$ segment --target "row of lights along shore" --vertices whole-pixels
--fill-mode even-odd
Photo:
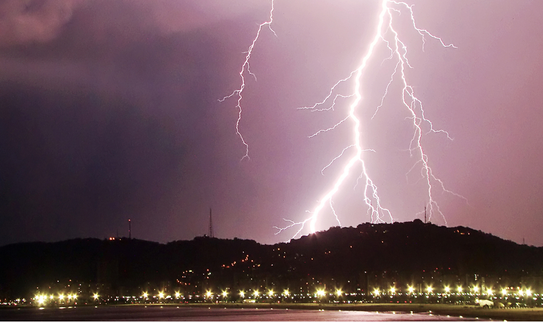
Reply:
[[[484,296],[497,298],[516,297],[539,297],[539,294],[534,294],[530,288],[503,288],[499,291],[495,291],[491,288],[482,288],[475,286],[466,289],[461,286],[454,288],[446,286],[440,291],[435,291],[432,286],[428,286],[422,291],[416,291],[415,286],[407,286],[407,290],[404,292],[393,286],[388,289],[382,289],[376,288],[369,294],[374,298],[402,296],[415,297],[420,296],[424,297],[435,296]],[[279,294],[272,289],[267,290],[262,292],[257,289],[247,291],[241,290],[236,293],[239,298],[250,300],[279,298],[312,297],[319,299],[327,297],[333,297],[337,298],[362,295],[359,293],[348,293],[344,292],[340,289],[336,289],[332,292],[327,291],[323,288],[319,288],[313,293],[292,293],[289,289],[285,289]],[[49,303],[68,304],[75,304],[79,296],[76,294],[63,294],[53,295],[39,294],[34,297],[34,301],[39,305],[45,305]],[[200,295],[190,295],[186,296],[180,292],[176,292],[172,295],[168,295],[163,292],[158,292],[155,296],[145,292],[138,296],[123,296],[123,298],[129,298],[142,301],[165,300],[174,300],[200,298]],[[233,294],[227,290],[223,290],[219,293],[215,293],[210,289],[201,295],[204,301],[211,300],[226,300]],[[92,295],[93,301],[98,302],[104,300],[98,293]]]

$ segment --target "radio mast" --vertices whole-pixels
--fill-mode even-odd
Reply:
[[[209,236],[210,238],[214,238],[213,228],[212,219],[212,210],[210,207],[209,220]]]

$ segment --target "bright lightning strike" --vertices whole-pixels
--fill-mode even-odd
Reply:
[[[242,107],[243,94],[246,84],[246,74],[251,75],[256,81],[256,75],[250,71],[250,61],[255,45],[259,39],[262,31],[264,27],[268,27],[271,32],[276,35],[274,30],[270,27],[273,21],[274,1],[272,0],[271,3],[271,8],[269,12],[269,19],[259,25],[257,32],[253,40],[246,53],[245,59],[239,72],[240,80],[240,87],[228,95],[219,100],[219,102],[223,102],[227,99],[234,97],[237,98],[237,103],[236,107],[238,111],[238,117],[236,121],[236,133],[240,139],[245,148],[245,153],[241,160],[246,159],[244,158],[250,159],[249,154],[249,146],[241,133],[239,128],[242,117],[243,108]]]
[[[347,125],[351,127],[351,136],[350,143],[322,169],[321,173],[336,162],[344,161],[342,171],[322,197],[315,208],[307,213],[311,215],[300,222],[284,219],[289,225],[282,227],[275,227],[278,234],[288,229],[297,228],[293,238],[299,235],[308,223],[311,234],[316,231],[316,224],[320,214],[325,208],[329,208],[340,226],[341,223],[333,205],[333,199],[356,166],[361,168],[356,184],[363,182],[364,186],[362,199],[367,206],[372,223],[394,221],[391,211],[382,204],[378,192],[378,187],[370,177],[363,157],[365,152],[375,150],[363,149],[361,141],[363,133],[358,115],[363,107],[363,83],[362,79],[370,61],[375,58],[378,46],[385,46],[391,52],[386,60],[397,61],[379,104],[376,108],[372,118],[378,113],[386,97],[392,95],[389,91],[392,83],[397,79],[401,85],[400,96],[403,108],[407,111],[414,130],[408,149],[411,157],[416,157],[417,161],[408,173],[420,165],[421,177],[425,183],[426,198],[429,215],[428,219],[437,214],[446,222],[445,218],[433,196],[436,186],[443,191],[464,199],[464,197],[446,189],[444,183],[434,175],[422,144],[423,136],[432,133],[444,134],[449,140],[453,140],[446,131],[437,129],[425,116],[422,102],[415,94],[414,88],[409,84],[406,74],[407,68],[412,68],[407,57],[408,51],[406,44],[402,41],[395,26],[395,16],[407,12],[413,29],[419,34],[422,40],[422,51],[426,45],[426,36],[438,42],[444,47],[456,47],[452,44],[448,44],[425,29],[417,27],[412,7],[405,2],[390,0],[381,0],[374,34],[357,68],[346,77],[336,82],[330,89],[324,99],[311,106],[300,108],[315,112],[334,111],[338,99],[349,100],[347,113],[340,121],[309,136],[311,138]],[[236,131],[247,151],[242,159],[249,158],[248,146],[239,130],[239,125],[242,113],[242,100],[246,74],[255,75],[250,72],[249,63],[254,47],[264,27],[270,28],[273,20],[274,2],[272,2],[268,21],[260,24],[257,32],[248,50],[243,64],[239,73],[241,81],[240,87],[220,101],[237,96],[238,119],[236,125]],[[351,87],[350,93],[339,93],[339,87],[344,84]]]
[[[349,159],[344,167],[342,172],[335,182],[333,186],[320,201],[316,208],[311,213],[310,217],[301,222],[295,222],[291,221],[290,225],[283,228],[278,228],[277,234],[287,229],[295,226],[299,226],[298,230],[292,238],[296,237],[303,229],[306,223],[309,222],[311,233],[315,232],[315,227],[319,214],[326,205],[329,205],[339,225],[341,224],[332,204],[332,199],[348,176],[351,170],[356,163],[360,163],[362,167],[362,172],[361,177],[365,178],[364,200],[371,210],[372,217],[372,221],[383,221],[382,216],[388,216],[392,222],[393,220],[392,216],[389,210],[381,206],[380,200],[377,191],[377,187],[370,178],[367,173],[366,167],[362,156],[363,150],[360,141],[361,136],[360,121],[356,115],[357,108],[362,100],[362,94],[360,90],[362,74],[366,67],[369,60],[372,56],[374,49],[382,38],[385,13],[389,12],[387,1],[383,1],[376,34],[369,45],[367,53],[363,57],[360,65],[355,71],[351,72],[349,76],[339,81],[333,85],[325,99],[310,107],[304,108],[314,110],[329,101],[332,97],[338,85],[344,82],[353,81],[353,91],[350,95],[353,99],[349,107],[348,115],[340,121],[331,127],[319,131],[311,136],[312,137],[324,132],[333,130],[348,120],[353,122],[353,144],[345,148],[340,155],[324,168],[329,166],[336,160],[342,157],[346,150],[352,146],[355,150],[355,155]],[[371,195],[378,204],[375,208],[371,202],[368,191],[371,191]],[[341,95],[337,94],[333,99],[332,108],[335,104],[336,98]]]
[[[373,182],[368,173],[363,157],[364,150],[360,142],[362,136],[361,123],[356,113],[362,108],[363,95],[362,90],[362,77],[370,61],[375,55],[376,47],[381,44],[386,45],[391,54],[387,59],[396,60],[396,66],[385,89],[380,105],[376,107],[373,117],[377,114],[384,101],[385,97],[389,95],[389,89],[395,78],[399,77],[402,87],[401,94],[402,104],[409,114],[414,128],[414,132],[409,147],[410,156],[416,155],[418,159],[412,169],[417,165],[421,165],[421,173],[427,188],[427,206],[429,210],[429,219],[434,214],[439,214],[446,223],[445,218],[433,196],[435,182],[444,191],[459,197],[463,197],[446,189],[442,181],[434,175],[428,163],[428,158],[421,142],[423,135],[430,133],[444,133],[448,139],[453,140],[445,130],[436,130],[431,122],[425,117],[422,103],[415,94],[413,87],[409,84],[405,72],[407,68],[412,68],[407,57],[407,47],[400,37],[394,26],[394,14],[407,10],[413,29],[421,36],[423,51],[427,36],[440,42],[443,47],[456,47],[452,44],[447,44],[440,38],[423,29],[417,27],[412,8],[407,3],[391,0],[381,0],[380,9],[375,33],[364,54],[358,67],[345,78],[338,81],[333,85],[325,98],[312,106],[302,108],[316,112],[334,110],[338,98],[351,99],[347,115],[337,123],[328,128],[322,129],[310,136],[310,138],[325,132],[332,131],[345,123],[349,122],[352,130],[351,144],[344,148],[342,152],[323,168],[322,172],[338,160],[347,158],[342,171],[331,187],[324,195],[316,207],[310,212],[311,216],[300,222],[285,220],[290,224],[282,228],[276,227],[278,234],[290,228],[299,227],[293,238],[299,235],[307,223],[312,234],[316,229],[316,223],[322,210],[328,205],[337,222],[341,225],[337,214],[333,207],[333,199],[336,194],[356,165],[360,165],[362,170],[357,180],[364,180],[363,199],[368,208],[372,222],[394,221],[390,210],[383,206],[379,197],[377,185]],[[351,83],[351,92],[347,94],[336,93],[339,85],[344,83]],[[353,157],[347,157],[347,150],[355,150]],[[424,134],[422,127],[423,122],[430,129]],[[324,106],[329,103],[329,107]]]

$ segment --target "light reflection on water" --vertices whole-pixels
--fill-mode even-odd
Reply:
[[[428,313],[375,312],[331,310],[274,309],[266,308],[222,308],[171,306],[109,306],[97,307],[93,306],[85,307],[80,307],[61,310],[57,308],[46,308],[38,310],[34,308],[25,308],[21,310],[2,310],[2,320],[28,320],[32,321],[47,320],[68,320],[73,321],[90,320],[94,321],[113,320],[124,320],[135,321],[139,320],[152,321],[254,321],[445,321],[476,320],[460,317],[435,315]]]

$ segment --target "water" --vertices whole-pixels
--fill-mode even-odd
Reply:
[[[15,321],[19,320],[30,321],[41,321],[45,320],[64,321],[135,321],[139,320],[150,321],[449,321],[467,320],[464,318],[435,315],[424,313],[398,313],[388,312],[384,313],[357,311],[317,310],[254,308],[237,308],[157,306],[105,306],[99,307],[85,306],[77,307],[43,308],[0,308],[0,320],[7,321]]]

